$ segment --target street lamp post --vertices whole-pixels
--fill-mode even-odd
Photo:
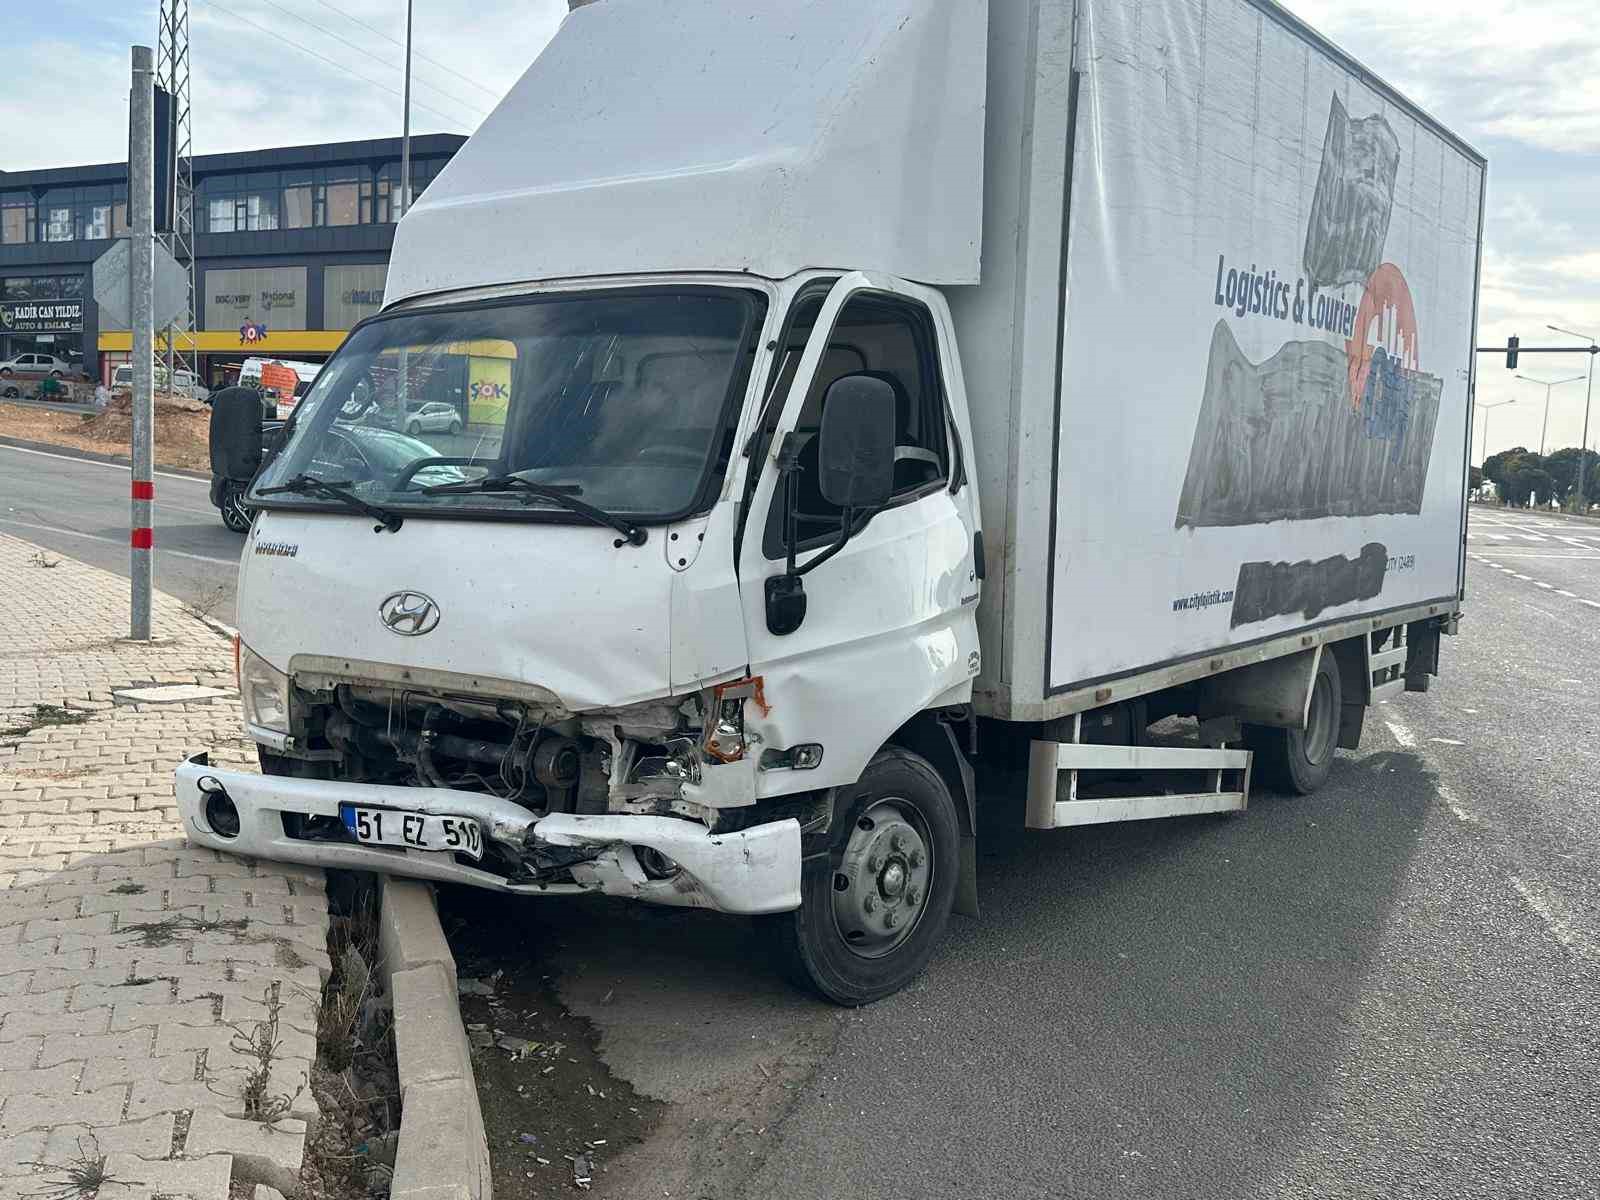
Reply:
[[[1581,338],[1588,342],[1589,363],[1583,436],[1580,446],[1580,456],[1578,468],[1578,510],[1581,514],[1587,511],[1586,475],[1587,471],[1588,436],[1592,390],[1594,359],[1596,354],[1600,354],[1600,346],[1594,336],[1573,331],[1548,324],[1547,328],[1565,335]]]
[[[1572,382],[1582,381],[1585,377],[1580,375],[1554,381],[1547,381],[1520,374],[1515,378],[1537,384],[1546,388],[1546,393],[1541,430],[1540,457],[1544,456],[1546,452],[1546,447],[1550,393],[1553,387]]]
[[[1480,468],[1484,466],[1488,457],[1487,448],[1487,437],[1488,413],[1493,409],[1515,403],[1515,399],[1508,400],[1487,405],[1478,405],[1476,410],[1484,415],[1483,424],[1483,434],[1480,457]]]

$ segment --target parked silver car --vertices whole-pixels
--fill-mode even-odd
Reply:
[[[407,413],[403,427],[405,432],[413,436],[423,432],[446,432],[453,435],[461,431],[463,424],[459,411],[451,404],[444,402],[428,402]]]

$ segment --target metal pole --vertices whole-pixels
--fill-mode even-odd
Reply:
[[[169,323],[166,327],[165,363],[168,394],[174,391],[174,345],[175,341],[173,325]],[[177,104],[177,68],[175,53],[169,65],[169,77],[163,81],[169,96],[169,104]],[[164,10],[160,15],[163,26],[162,35],[168,38],[168,46],[175,45],[173,24],[168,21],[169,14]],[[168,149],[169,159],[177,153],[176,140],[174,136]],[[169,197],[169,203],[175,208],[176,198],[175,194]],[[169,16],[174,23],[177,15],[174,10]],[[173,222],[175,215],[169,211],[168,220]],[[161,183],[165,191],[165,179]]]
[[[130,101],[129,197],[131,246],[130,300],[133,370],[132,410],[131,557],[131,639],[148,640],[151,636],[153,465],[154,307],[153,295],[154,243],[153,147],[154,137],[154,74],[152,49],[144,46],[132,47],[132,85]]]
[[[1598,351],[1596,346],[1591,342],[1590,350],[1583,437],[1580,446],[1580,456],[1578,474],[1578,503],[1577,507],[1579,514],[1585,514],[1587,510],[1586,487],[1585,479],[1587,472],[1587,455],[1589,451],[1588,438],[1595,356]]]
[[[407,0],[403,114],[402,158],[401,167],[401,187],[402,213],[409,211],[411,196],[410,149],[411,62],[412,56],[412,0]]]
[[[1540,456],[1544,456],[1546,452],[1548,417],[1548,410],[1552,385],[1546,383],[1546,400],[1544,406],[1541,431]]]

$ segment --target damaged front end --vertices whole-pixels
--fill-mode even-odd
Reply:
[[[759,681],[740,681],[681,699],[580,714],[567,712],[546,693],[496,696],[403,680],[338,676],[311,670],[284,681],[281,706],[253,702],[246,686],[246,719],[261,748],[263,775],[212,767],[204,754],[188,759],[176,772],[176,790],[187,836],[200,844],[245,855],[373,870],[520,892],[547,893],[594,891],[651,902],[747,913],[783,912],[799,906],[801,822],[813,818],[808,804],[757,805],[753,792],[754,757],[742,722],[745,704],[762,704]]]

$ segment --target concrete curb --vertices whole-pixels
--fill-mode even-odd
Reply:
[[[485,1129],[457,995],[455,963],[440,926],[431,888],[420,882],[380,876],[379,946],[380,968],[392,998],[402,1117],[395,1169],[390,1191],[391,1200],[492,1200],[492,1181]]]

